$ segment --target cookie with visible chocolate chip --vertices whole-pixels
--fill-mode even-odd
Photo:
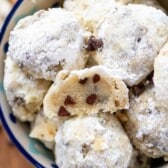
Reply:
[[[55,138],[56,144],[55,152],[56,156],[56,162],[59,167],[64,168],[123,168],[127,168],[129,164],[132,154],[132,146],[126,134],[121,126],[119,122],[113,114],[96,114],[98,115],[91,116],[75,117],[64,122],[64,123],[59,129]]]
[[[54,83],[49,90],[45,97],[44,102],[44,112],[47,117],[51,118],[55,116],[66,116],[79,115],[96,113],[101,112],[110,112],[112,113],[116,111],[121,109],[125,109],[129,107],[128,96],[128,90],[124,82],[111,74],[111,71],[102,66],[96,66],[94,67],[77,71],[70,71],[72,72],[64,71],[60,72],[57,77]]]
[[[36,114],[40,109],[43,102],[43,99],[51,84],[52,83],[43,79],[36,79],[21,70],[18,65],[13,62],[9,56],[5,61],[4,85],[4,87],[9,104],[11,107],[15,116],[22,121],[32,121],[34,118]]]
[[[168,36],[168,18],[166,14],[161,11],[149,6],[143,5],[132,4],[125,6],[118,6],[115,10],[111,8],[104,18],[103,22],[97,26],[97,34],[96,38],[101,38],[103,42],[103,46],[101,50],[97,50],[96,54],[94,56],[96,62],[109,68],[114,69],[120,70],[124,73],[126,73],[125,79],[126,83],[130,86],[137,85],[150,74],[153,70],[153,66],[154,60],[167,40]]]

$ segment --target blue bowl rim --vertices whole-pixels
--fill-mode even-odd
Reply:
[[[18,149],[23,155],[26,159],[30,161],[36,168],[46,168],[42,165],[29,154],[24,148],[17,140],[17,139],[12,132],[7,123],[5,120],[5,118],[2,111],[1,106],[0,105],[0,119],[4,128],[6,131],[9,137],[12,142]],[[15,4],[14,6],[6,18],[6,20],[5,20],[3,25],[2,26],[0,33],[0,46],[3,38],[3,37],[8,25],[9,25],[10,21],[17,10],[24,0],[18,0]],[[0,103],[1,105],[1,101]]]

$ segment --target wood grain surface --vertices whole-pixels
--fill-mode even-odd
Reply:
[[[0,124],[0,168],[33,168],[33,167],[22,155],[10,141],[7,136],[5,132],[1,126]]]

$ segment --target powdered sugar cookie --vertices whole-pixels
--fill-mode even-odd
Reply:
[[[55,151],[56,155],[56,162],[59,167],[64,168],[70,168],[74,167],[83,168],[93,167],[100,168],[127,168],[129,164],[130,159],[132,155],[132,147],[127,136],[115,116],[107,114],[106,115],[102,114],[98,114],[97,116],[89,116],[73,118],[65,122],[59,129],[55,139],[57,146]]]
[[[156,58],[154,64],[154,78],[155,92],[157,101],[163,106],[168,108],[168,79],[167,81],[168,73],[168,43],[166,43],[164,47],[161,49],[160,54]]]
[[[121,6],[110,11],[109,11],[101,25],[98,26],[97,31],[97,38],[102,39],[103,43],[102,49],[97,51],[95,58],[98,64],[101,64],[109,68],[114,69],[118,69],[126,73],[127,73],[128,79],[126,80],[127,84],[131,86],[137,84],[143,80],[153,69],[154,58],[155,58],[167,39],[168,33],[168,18],[163,12],[152,7],[147,6],[143,5],[130,5],[126,6]]]
[[[97,24],[101,23],[103,21],[104,17],[108,12],[109,10],[114,8],[114,6],[123,5],[121,4],[126,4],[131,1],[129,0],[107,0],[109,1],[103,0],[84,0],[86,1],[80,0],[65,0],[64,4],[64,8],[74,13],[74,14],[78,19],[83,27],[92,32],[93,32]]]
[[[101,112],[110,112],[112,113],[118,110],[127,108],[129,107],[128,96],[128,90],[126,86],[123,81],[119,79],[112,75],[111,76],[111,71],[102,66],[96,66],[94,67],[77,71],[70,71],[72,72],[64,71],[60,72],[57,77],[54,83],[50,88],[44,99],[44,112],[47,117],[51,118],[55,116],[62,116],[79,115],[96,113]]]
[[[9,49],[8,56],[12,58],[21,68],[32,75],[37,78],[44,78],[48,80],[54,80],[57,72],[63,69],[70,70],[83,68],[87,59],[87,56],[84,51],[84,44],[85,32],[80,25],[74,16],[69,12],[63,9],[59,8],[54,8],[47,11],[43,10],[39,11],[32,16],[29,16],[21,20],[16,26],[10,35],[9,44]]]
[[[167,109],[161,106],[159,106],[155,98],[154,89],[152,88],[148,88],[143,94],[138,97],[135,98],[135,97],[131,99],[130,104],[130,108],[127,113],[128,119],[125,123],[125,128],[127,131],[134,145],[142,152],[148,156],[153,158],[166,157],[168,156],[168,135],[167,137],[168,128],[167,126],[168,122],[167,117],[168,119],[168,113]]]
[[[9,104],[12,108],[14,115],[22,121],[32,121],[34,118],[36,114],[40,109],[43,101],[44,96],[46,93],[51,83],[51,82],[44,80],[40,79],[38,80],[20,70],[18,66],[12,61],[10,57],[7,57],[5,64],[4,85],[4,87],[8,101]]]

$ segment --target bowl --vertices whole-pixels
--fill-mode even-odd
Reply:
[[[3,87],[3,78],[4,60],[6,56],[6,52],[8,51],[8,40],[10,32],[14,27],[19,20],[24,17],[28,15],[30,15],[37,11],[41,9],[46,9],[50,7],[55,7],[58,0],[48,0],[50,1],[43,0],[39,0],[35,1],[31,0],[18,0],[8,16],[7,17],[1,29],[0,36],[0,117],[3,125],[13,143],[14,144],[15,144],[20,151],[35,167],[40,168],[58,168],[55,164],[54,157],[53,153],[45,148],[43,144],[33,139],[28,137],[29,129],[29,128],[28,124],[23,123],[25,124],[19,122],[13,115],[11,109],[8,104]]]
[[[39,168],[58,168],[55,162],[54,156],[52,152],[47,149],[46,149],[44,145],[38,141],[33,139],[28,136],[29,130],[29,125],[24,123],[24,124],[18,121],[13,115],[11,109],[8,104],[5,93],[3,87],[3,78],[4,60],[6,56],[6,54],[8,50],[8,40],[10,32],[14,27],[19,20],[24,17],[32,14],[41,9],[46,9],[50,7],[56,7],[58,2],[58,0],[48,0],[50,1],[42,0],[18,0],[9,14],[6,19],[1,29],[0,34],[0,117],[1,121],[11,140],[25,157],[36,167]],[[168,10],[168,1],[162,0],[157,0],[160,1]]]

